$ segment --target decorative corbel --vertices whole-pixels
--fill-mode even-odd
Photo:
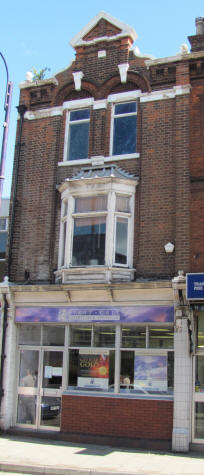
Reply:
[[[129,64],[128,63],[125,63],[118,65],[120,75],[121,83],[126,83],[127,81],[127,73],[129,68]]]
[[[75,90],[80,91],[81,89],[81,81],[84,75],[85,74],[81,71],[77,72],[73,72],[73,74],[72,72],[74,81],[75,86]]]

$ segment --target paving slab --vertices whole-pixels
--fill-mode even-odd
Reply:
[[[26,475],[40,474],[41,475],[157,475],[204,475],[204,453],[174,454],[170,452],[148,451],[147,450],[119,448],[89,444],[78,444],[68,442],[9,435],[4,435],[0,437],[0,471],[13,473],[15,472]]]

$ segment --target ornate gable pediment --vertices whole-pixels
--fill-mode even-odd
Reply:
[[[74,37],[70,42],[71,46],[75,48],[79,46],[88,45],[92,44],[98,41],[109,41],[114,40],[120,37],[130,37],[134,42],[137,37],[137,35],[134,29],[119,20],[118,20],[107,13],[103,11],[99,13],[77,34]]]

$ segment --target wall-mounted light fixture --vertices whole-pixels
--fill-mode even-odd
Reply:
[[[175,248],[174,244],[173,244],[170,242],[169,242],[165,245],[164,246],[165,252],[168,253],[172,253],[174,250],[174,246]]]

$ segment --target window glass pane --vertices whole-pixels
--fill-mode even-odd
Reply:
[[[113,155],[117,155],[135,153],[136,151],[136,116],[129,116],[119,117],[114,119],[114,126],[113,147]]]
[[[8,233],[6,232],[1,232],[0,235],[0,252],[5,252],[6,250],[7,239]]]
[[[130,198],[128,197],[117,195],[116,196],[116,211],[121,212],[130,212]]]
[[[18,398],[17,419],[17,423],[26,424],[35,424],[36,418],[36,396],[19,395]]]
[[[197,438],[204,439],[204,402],[196,402],[195,405],[195,437]]]
[[[68,159],[70,160],[83,159],[88,157],[88,153],[89,131],[89,122],[85,122],[85,123],[74,124],[70,124],[69,131],[69,142]]]
[[[43,388],[60,388],[62,384],[62,376],[63,356],[63,352],[61,351],[44,351],[43,370],[43,385],[42,383]]]
[[[121,330],[122,337],[121,346],[124,348],[145,348],[146,346],[146,327],[128,326],[124,326]]]
[[[118,264],[122,264],[126,265],[127,263],[127,249],[128,229],[128,220],[125,218],[121,218],[117,217],[116,220],[116,233],[115,254],[115,263]]]
[[[63,221],[62,228],[63,226],[62,233],[62,251],[61,262],[61,266],[64,266],[65,262],[65,253],[66,237],[66,224],[67,226],[66,220],[64,223]]]
[[[71,334],[70,345],[73,346],[91,346],[91,338],[92,328],[89,324],[89,326],[82,326],[84,327],[78,326],[72,326],[71,329]]]
[[[4,217],[0,218],[0,231],[6,230],[7,226],[7,218],[2,218]]]
[[[49,396],[43,396],[41,399],[41,409],[40,420],[40,424],[44,426],[48,426],[59,427],[60,425],[61,400],[59,397]]]
[[[136,102],[130,102],[132,103],[127,103],[119,104],[115,106],[115,115],[122,114],[124,114],[136,112]]]
[[[95,326],[94,329],[94,346],[97,347],[114,347],[115,345],[115,327],[111,326]]]
[[[121,362],[120,385],[120,391],[145,394],[172,394],[173,390],[174,357],[173,352],[169,352],[168,355],[138,355],[137,352],[131,351],[121,351]]]
[[[128,390],[132,387],[133,390],[134,378],[134,351],[122,351],[121,354],[121,362],[120,383],[120,388],[121,390],[128,389]]]
[[[69,350],[69,388],[77,389],[82,390],[89,390],[114,391],[114,383],[115,361],[115,351],[113,350],[109,351],[108,354],[105,354],[97,352],[95,355],[94,350],[89,354],[89,352],[81,354],[79,349]],[[108,372],[108,379],[107,376],[107,370]]]
[[[48,326],[44,326],[43,329],[43,345],[48,345],[63,346],[64,344],[64,338],[65,330],[63,326],[61,327],[54,326],[50,327]]]
[[[202,355],[198,356],[196,356],[196,371],[195,384],[195,388],[196,392],[204,392],[204,356]]]
[[[40,345],[41,339],[41,327],[39,326],[26,325],[22,326],[19,326],[19,344],[24,345]]]
[[[149,347],[152,348],[173,348],[173,342],[174,334],[173,327],[167,328],[163,328],[153,327],[149,329]]]
[[[35,387],[37,386],[38,374],[38,368],[39,352],[35,350],[21,350],[20,355],[20,359],[19,380],[19,386],[26,387]]]
[[[90,110],[88,109],[80,109],[82,110],[71,111],[70,114],[70,119],[71,121],[80,120],[89,119],[90,115]]]
[[[104,195],[100,196],[94,196],[90,197],[76,198],[75,203],[75,212],[79,212],[102,211],[107,210],[107,195]]]
[[[87,218],[76,218],[74,221],[73,253],[72,266],[87,265],[104,265],[105,259],[105,245],[106,223],[106,217],[97,218],[93,217],[89,217]]]
[[[201,315],[198,316],[197,323],[197,332],[198,330],[197,337],[197,344],[199,348],[204,348],[204,315],[202,311]]]

